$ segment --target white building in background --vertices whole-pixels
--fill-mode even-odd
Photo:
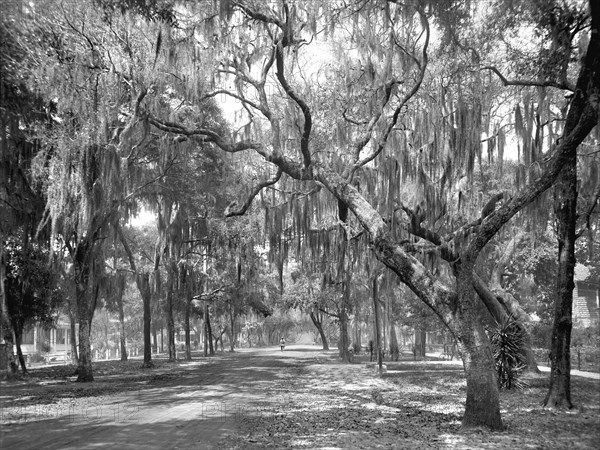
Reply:
[[[575,268],[574,280],[575,286],[573,293],[573,308],[572,315],[575,322],[583,326],[589,326],[600,321],[600,280],[591,278],[589,268],[581,264],[577,264]]]
[[[34,355],[39,355],[45,358],[47,362],[65,362],[70,358],[71,350],[70,321],[60,315],[53,327],[46,327],[37,325],[30,327],[24,331],[21,342],[21,350],[30,362]],[[78,334],[78,325],[76,325],[76,337]],[[13,353],[16,355],[16,346]]]

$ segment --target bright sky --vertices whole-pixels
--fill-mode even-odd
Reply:
[[[140,212],[136,217],[130,218],[128,225],[137,228],[147,225],[151,223],[156,220],[156,215],[148,210],[144,208]]]

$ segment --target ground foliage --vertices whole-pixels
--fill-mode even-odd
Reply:
[[[7,411],[14,406],[28,406],[58,404],[62,402],[75,402],[81,398],[112,396],[129,391],[133,388],[145,385],[151,385],[180,377],[182,373],[177,371],[178,364],[169,363],[166,359],[153,359],[154,369],[142,369],[140,359],[133,359],[126,361],[119,361],[113,360],[94,362],[93,367],[94,373],[98,375],[99,381],[90,385],[75,383],[77,366],[71,364],[65,365],[47,366],[29,369],[29,375],[19,377],[15,380],[11,380],[11,390],[13,390],[10,400],[2,398],[2,410]],[[2,382],[7,382],[6,375]]]
[[[593,448],[598,438],[600,399],[599,381],[576,378],[572,380],[576,401],[580,408],[572,412],[554,412],[543,408],[539,403],[548,388],[547,376],[527,375],[530,386],[522,391],[503,391],[501,398],[502,413],[508,430],[499,434],[480,429],[462,431],[460,427],[466,387],[462,367],[443,363],[403,361],[399,363],[388,363],[388,370],[381,379],[363,364],[346,366],[336,363],[316,364],[299,368],[291,374],[284,384],[270,388],[269,395],[273,401],[264,405],[266,413],[243,417],[242,432],[227,441],[227,447],[238,448],[502,448]]]

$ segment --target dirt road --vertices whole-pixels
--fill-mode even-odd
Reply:
[[[246,414],[269,413],[263,409],[266,399],[265,385],[284,384],[292,377],[297,364],[297,357],[302,356],[303,361],[331,357],[315,349],[289,348],[283,353],[277,349],[243,350],[234,354],[226,354],[213,358],[207,358],[180,365],[181,373],[174,377],[171,371],[148,382],[130,381],[126,394],[86,396],[85,390],[80,391],[84,398],[72,396],[55,403],[27,405],[27,395],[18,395],[24,406],[19,407],[12,395],[19,386],[3,386],[2,399],[3,424],[0,433],[0,449],[78,449],[107,448],[122,449],[159,448],[164,449],[203,448],[218,448],[223,437],[236,432],[239,423]],[[96,385],[110,384],[110,377],[97,377]],[[41,394],[32,388],[31,393],[39,398]]]
[[[600,435],[600,380],[578,376],[571,379],[573,400],[578,408],[568,411],[547,411],[540,403],[548,388],[548,374],[527,374],[528,389],[501,391],[501,409],[507,430],[499,434],[479,429],[462,430],[460,424],[465,405],[466,384],[460,363],[444,361],[412,361],[412,355],[397,362],[387,362],[388,370],[381,376],[366,364],[368,356],[359,354],[356,364],[340,364],[335,351],[324,352],[313,346],[287,346],[284,353],[276,347],[236,351],[174,364],[157,359],[157,367],[150,370],[140,369],[140,361],[97,363],[95,382],[82,384],[68,381],[73,369],[66,366],[40,369],[27,380],[2,382],[0,397],[0,449],[205,449],[330,448],[465,449],[562,448],[579,449],[596,448]]]

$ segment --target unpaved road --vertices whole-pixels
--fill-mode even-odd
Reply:
[[[298,348],[281,352],[277,349],[243,350],[234,354],[223,354],[215,358],[202,359],[181,365],[181,375],[171,379],[166,375],[159,383],[131,383],[129,392],[114,395],[80,398],[58,404],[36,405],[19,409],[6,407],[17,386],[3,385],[2,428],[0,432],[0,449],[125,449],[158,448],[162,449],[219,448],[219,443],[225,436],[236,432],[237,426],[244,415],[256,413],[257,405],[269,401],[264,386],[283,385],[293,376],[298,356],[304,361],[328,359],[332,356],[321,352],[316,348]],[[107,381],[98,376],[96,383]]]
[[[98,363],[95,383],[78,383],[67,381],[72,369],[66,366],[40,369],[29,380],[0,382],[0,449],[203,449],[220,448],[240,450],[293,448],[394,449],[494,449],[511,450],[515,448],[553,449],[558,448],[580,449],[597,448],[600,441],[600,380],[580,376],[572,378],[572,395],[577,408],[571,411],[547,411],[540,403],[548,388],[548,374],[528,374],[529,389],[501,391],[501,408],[506,430],[500,433],[479,429],[462,430],[460,424],[465,402],[466,385],[459,361],[412,361],[411,357],[388,364],[388,371],[380,376],[365,364],[340,364],[334,351],[325,352],[312,346],[288,346],[283,354],[278,348],[246,349],[175,364],[157,359],[157,367],[150,370],[140,369],[140,361]],[[359,355],[363,362],[369,356]]]

